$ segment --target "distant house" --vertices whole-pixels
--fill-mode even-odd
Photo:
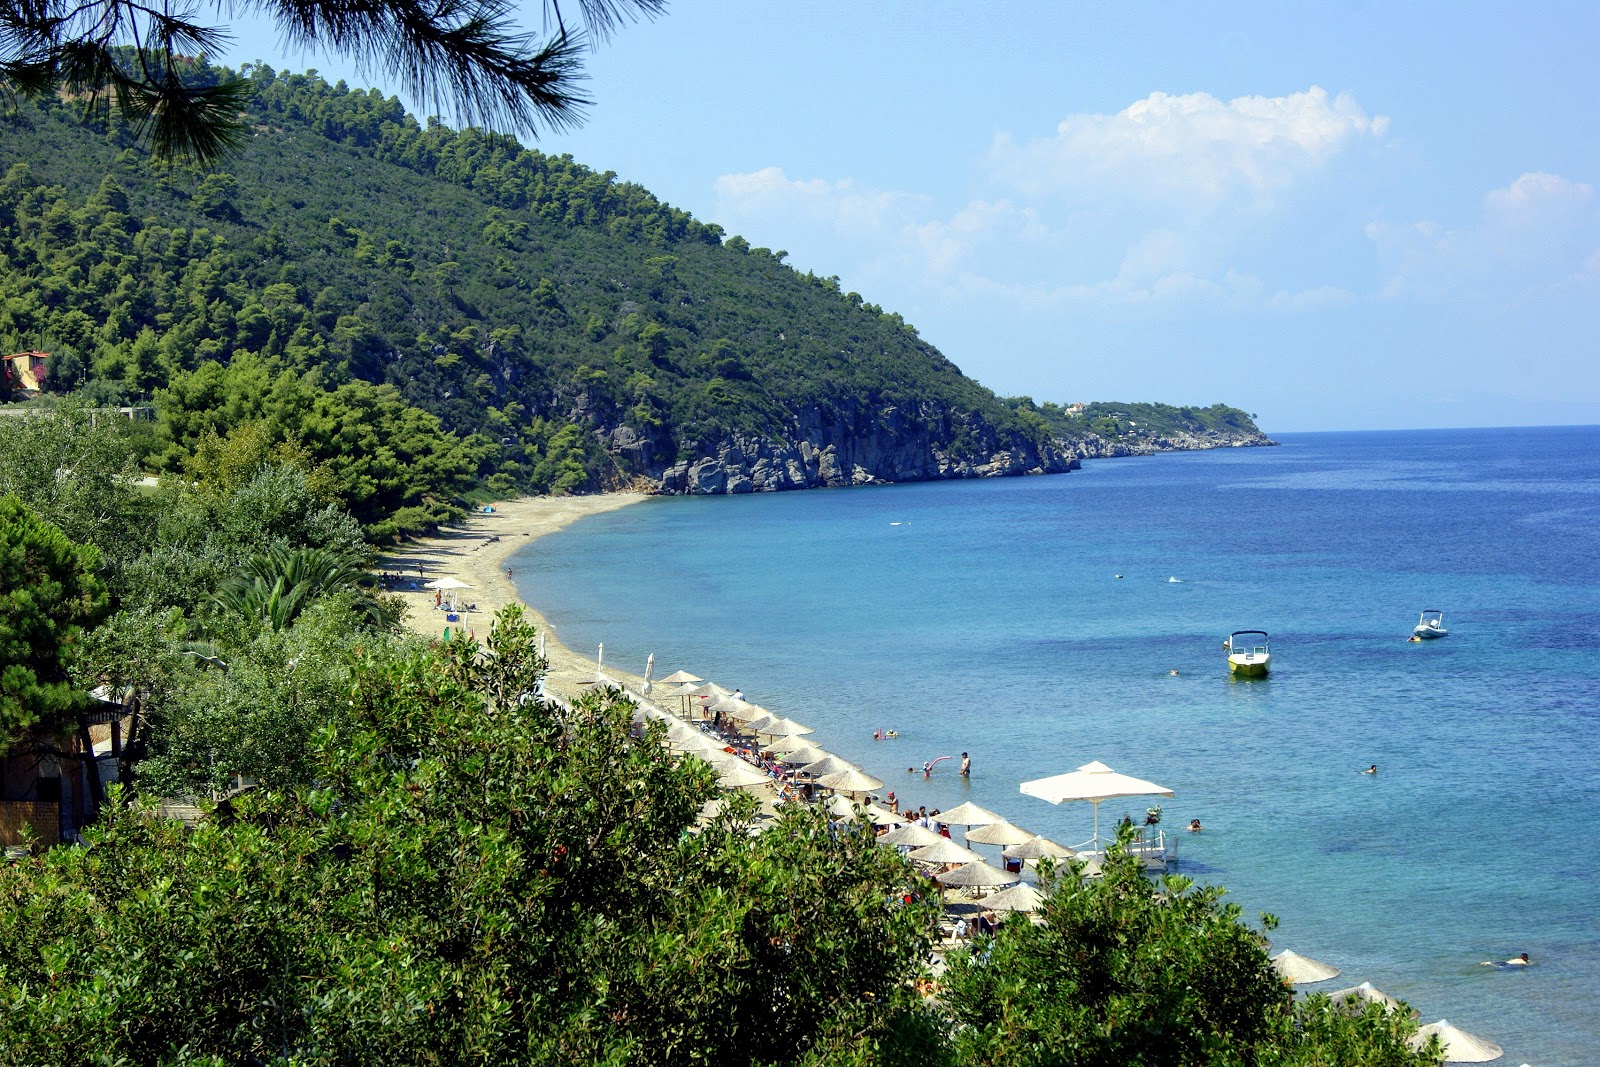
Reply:
[[[42,391],[49,375],[47,363],[50,357],[50,353],[39,351],[28,351],[10,354],[4,357],[5,371],[14,388],[28,395],[36,395]]]
[[[96,800],[117,777],[117,764],[127,709],[106,693],[95,692],[96,704],[82,719],[89,741],[74,727],[66,727],[56,734],[35,732],[0,750],[0,847],[9,848],[21,845],[27,832],[38,846],[47,847],[76,839],[80,829],[94,820]],[[92,785],[87,777],[93,773],[100,780]]]

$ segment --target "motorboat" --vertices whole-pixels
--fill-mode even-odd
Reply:
[[[1247,630],[1233,632],[1224,644],[1230,674],[1243,677],[1259,677],[1268,674],[1270,660],[1269,636],[1265,631]]]
[[[1435,609],[1426,609],[1421,612],[1418,623],[1413,631],[1415,637],[1421,639],[1432,639],[1447,636],[1448,632],[1443,623],[1443,611]]]

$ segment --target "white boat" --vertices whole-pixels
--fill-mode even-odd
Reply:
[[[1413,630],[1414,636],[1419,639],[1431,639],[1444,637],[1449,633],[1443,624],[1443,611],[1435,609],[1424,609],[1420,615],[1419,622]]]
[[[1259,677],[1268,674],[1270,662],[1269,636],[1265,631],[1238,631],[1231,634],[1225,643],[1229,670],[1234,675],[1244,677]]]

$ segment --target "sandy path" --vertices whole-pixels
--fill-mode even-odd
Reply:
[[[450,623],[436,607],[434,591],[402,588],[392,591],[406,603],[405,625],[420,633],[439,638],[447,627],[465,626],[483,639],[498,608],[519,600],[505,567],[510,556],[537,538],[555,532],[584,517],[613,510],[647,499],[643,493],[621,493],[578,497],[526,497],[494,504],[494,513],[475,512],[456,525],[441,529],[437,535],[408,543],[382,557],[375,569],[418,585],[449,575],[473,587],[458,592],[460,605],[475,605],[476,610],[462,612],[459,623]],[[541,613],[525,604],[526,615],[547,637],[546,654],[551,666],[545,683],[552,692],[571,697],[596,677],[596,663],[564,646]],[[643,678],[606,666],[607,676],[642,689]]]

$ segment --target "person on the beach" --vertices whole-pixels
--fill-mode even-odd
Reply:
[[[435,597],[435,605],[436,609],[440,607],[442,603],[442,592],[436,590]]]
[[[961,756],[960,775],[963,777],[970,777],[970,772],[971,762],[967,752],[963,752]]]
[[[736,688],[732,695],[732,699],[742,701],[745,699],[742,689]]]
[[[511,579],[513,575],[513,570],[509,565],[506,570],[507,578]]]
[[[895,814],[899,814],[899,803],[894,792],[890,790],[887,794],[888,807],[890,811]]]

